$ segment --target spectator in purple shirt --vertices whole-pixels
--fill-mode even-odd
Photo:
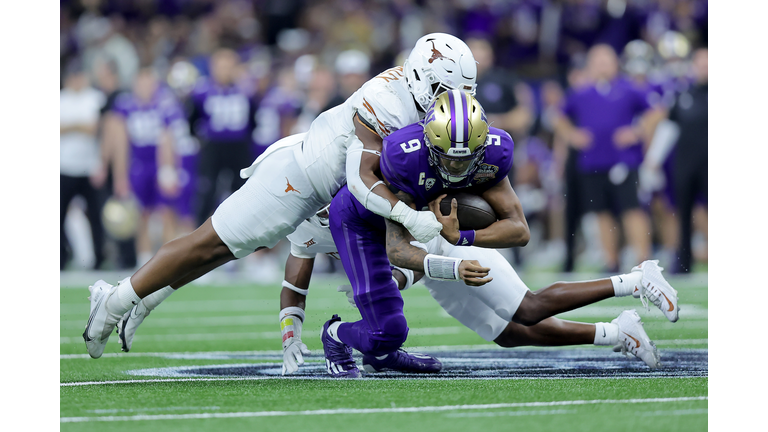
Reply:
[[[649,217],[640,206],[637,194],[638,190],[637,169],[643,158],[641,142],[651,136],[663,113],[648,104],[645,92],[629,81],[618,75],[618,59],[613,49],[607,45],[596,45],[588,52],[587,69],[591,84],[570,92],[566,99],[563,115],[556,120],[556,127],[578,151],[576,163],[585,212],[597,212],[607,271],[618,270],[618,241],[613,212],[620,215],[626,239],[634,249],[637,259],[644,260],[649,257],[651,244]]]
[[[236,191],[246,181],[239,176],[240,169],[247,167],[253,160],[251,141],[253,110],[252,97],[236,85],[237,72],[240,61],[236,52],[222,47],[212,55],[210,62],[211,78],[201,78],[190,96],[192,106],[189,124],[201,144],[198,169],[197,200],[197,220],[201,225],[212,213],[216,206],[217,179],[222,172],[228,171],[230,176],[229,193]]]

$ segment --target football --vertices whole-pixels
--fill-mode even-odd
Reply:
[[[450,194],[441,201],[440,208],[443,215],[449,215],[451,210],[451,199],[456,197],[458,206],[457,211],[457,215],[461,230],[478,230],[486,228],[497,221],[496,214],[490,205],[482,197],[466,193],[456,193]]]

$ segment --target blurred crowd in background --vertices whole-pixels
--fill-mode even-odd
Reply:
[[[418,38],[433,31],[457,35],[469,45],[479,66],[477,96],[493,126],[508,130],[515,142],[515,164],[510,178],[531,227],[532,238],[527,247],[503,251],[518,269],[625,271],[645,258],[658,258],[669,271],[688,272],[707,264],[707,0],[175,0],[61,0],[61,269],[130,269],[147,261],[162,243],[192,230],[210,216],[220,202],[243,183],[238,173],[275,141],[290,134],[305,132],[316,115],[344,101],[368,79],[403,61]],[[287,249],[282,243],[275,250],[258,252],[230,268],[261,278],[280,278]],[[324,256],[316,271],[334,271],[334,260]]]

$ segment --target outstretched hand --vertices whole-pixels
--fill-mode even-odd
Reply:
[[[457,213],[458,203],[454,197],[451,201],[451,211],[449,215],[445,216],[441,213],[440,204],[447,194],[443,194],[436,199],[429,203],[429,208],[435,215],[437,219],[443,226],[441,234],[449,243],[454,244],[458,242],[460,237],[459,224]]]
[[[462,260],[459,266],[459,275],[466,285],[473,286],[481,286],[493,280],[493,278],[488,275],[491,269],[490,268],[482,267],[477,260]]]

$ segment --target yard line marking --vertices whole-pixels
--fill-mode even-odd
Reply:
[[[93,413],[98,414],[114,414],[124,412],[131,412],[154,411],[167,411],[190,410],[218,410],[221,408],[217,406],[189,407],[178,406],[176,407],[151,407],[147,408],[125,409],[105,409],[85,410],[85,412]]]
[[[683,415],[704,414],[708,414],[708,409],[697,409],[677,410],[655,411],[637,412],[636,415],[649,416],[678,416]]]
[[[486,417],[509,416],[539,415],[564,414],[576,413],[577,410],[538,410],[534,411],[517,411],[495,412],[467,413],[451,413],[444,415],[447,417],[457,417],[461,418],[466,417]]]
[[[147,342],[188,341],[227,340],[277,339],[281,338],[281,331],[270,331],[266,332],[228,333],[165,334],[159,335],[135,335],[134,342]],[[464,326],[449,326],[446,327],[411,328],[408,334],[417,336],[430,335],[436,335],[457,334],[463,331],[471,332]],[[77,337],[60,337],[60,345],[69,344],[79,344],[83,343],[82,335]]]
[[[171,351],[167,352],[136,352],[104,353],[101,358],[142,357],[158,357],[172,359],[196,360],[200,359],[207,360],[226,359],[238,356],[245,358],[261,359],[278,356],[281,360],[283,355],[282,350],[265,350],[261,351],[208,351],[190,352],[186,351],[178,352]],[[423,352],[433,352],[463,350],[504,350],[509,349],[493,344],[486,345],[449,345],[405,347],[408,351]],[[671,339],[669,340],[654,340],[655,345],[708,345],[708,339]],[[60,354],[60,360],[79,359],[91,359],[89,354]],[[559,350],[563,347],[526,347],[526,349],[537,350]],[[583,346],[579,349],[606,349],[604,347]]]
[[[438,412],[462,410],[475,410],[526,407],[569,406],[607,404],[665,403],[670,402],[702,401],[708,400],[708,396],[698,396],[696,397],[659,398],[606,400],[575,400],[540,402],[528,402],[489,404],[433,406],[390,408],[365,408],[359,409],[349,408],[297,411],[266,411],[244,412],[176,414],[152,415],[119,416],[75,417],[60,417],[60,423],[72,423],[96,421],[108,422],[195,419],[260,417],[328,415],[349,414],[407,413],[430,412]]]

